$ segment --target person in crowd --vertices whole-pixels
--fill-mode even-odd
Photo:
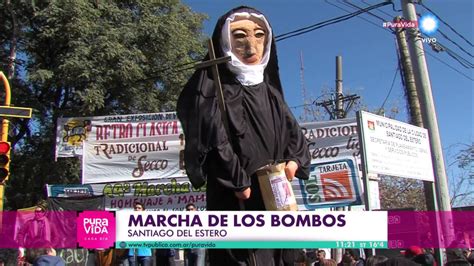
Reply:
[[[52,246],[50,242],[41,239],[37,239],[32,246],[42,247],[40,248],[30,248],[26,249],[26,255],[25,255],[27,262],[35,266],[65,266],[65,262],[61,257],[57,256],[56,251]]]
[[[381,266],[420,266],[420,264],[416,263],[410,259],[403,257],[397,257],[393,258],[390,258],[384,262],[380,263]]]
[[[474,249],[470,249],[472,250],[468,250],[471,252],[467,255],[467,258],[468,262],[472,264],[473,266],[474,264]],[[473,246],[474,244],[474,242],[470,242],[472,243]]]
[[[208,68],[198,69],[185,86],[178,99],[177,114],[182,125],[185,136],[184,160],[187,174],[194,187],[200,187],[206,184],[206,198],[207,210],[266,210],[256,174],[257,170],[271,163],[284,161],[286,177],[291,181],[294,177],[309,179],[310,156],[305,137],[285,101],[278,71],[278,63],[275,43],[270,25],[266,17],[259,11],[253,8],[242,6],[230,10],[218,20],[212,38],[217,57],[231,56],[231,61],[218,66],[224,98],[225,114],[219,107],[212,71]],[[294,250],[254,249],[208,249],[210,265],[269,265],[295,262],[284,259],[299,259],[299,251]]]
[[[346,249],[344,255],[343,253],[342,261],[337,265],[344,266],[364,266],[364,261],[359,255],[359,251],[354,249]]]
[[[448,248],[447,250],[446,248],[447,263],[448,261],[447,265],[452,265],[450,266],[459,265],[471,265],[471,264],[468,259],[469,259],[470,251],[469,249],[457,248]]]
[[[336,266],[337,264],[337,262],[335,260],[331,259],[327,259],[320,265],[327,266]]]
[[[156,265],[159,266],[175,266],[176,264],[175,260],[176,250],[174,249],[156,249],[156,253],[155,255],[156,261]]]
[[[134,249],[129,249],[128,253],[128,257],[129,265],[132,266],[137,266],[135,265],[144,266],[151,266],[151,262],[152,250],[149,248],[136,248]],[[134,202],[134,211],[145,211],[145,207],[142,203],[138,202]]]
[[[326,260],[326,253],[325,251],[320,249],[320,250],[317,251],[317,253],[316,257],[317,261],[314,264],[314,266],[319,266],[324,265],[324,263]]]
[[[305,249],[306,257],[306,259],[305,266],[313,266],[314,264],[317,260],[317,255],[318,249]]]
[[[37,243],[37,240],[41,240],[53,243],[56,237],[57,237],[53,227],[49,221],[46,214],[46,207],[42,205],[38,205],[35,209],[33,218],[25,222],[20,228],[17,235],[17,240],[20,247],[32,247],[31,244],[33,243]]]
[[[378,255],[374,255],[376,256],[369,256],[371,257],[367,258],[365,266],[378,266],[382,263],[388,260],[388,258],[384,256]]]
[[[205,258],[206,253],[206,249],[201,249],[195,248],[197,249],[185,249],[184,252],[184,260],[185,258],[184,265],[187,266],[204,266],[205,264],[206,256]],[[196,206],[192,203],[188,203],[185,207],[186,211],[197,211],[197,210]]]

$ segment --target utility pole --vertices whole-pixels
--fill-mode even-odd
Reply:
[[[440,138],[436,113],[431,86],[423,45],[418,28],[408,28],[407,31],[408,34],[407,39],[415,76],[415,82],[418,89],[422,117],[423,123],[428,130],[430,141],[434,171],[436,188],[438,195],[439,207],[440,211],[451,211],[446,173]],[[402,6],[404,17],[409,20],[416,21],[417,17],[414,5],[411,0],[402,0]]]
[[[343,95],[342,74],[342,56],[336,56],[336,94],[335,113],[335,117],[338,119],[344,118],[345,116],[343,109],[343,101],[342,99]],[[341,261],[343,253],[342,249],[335,249],[333,253],[334,253],[334,257],[337,261]],[[339,211],[344,211],[346,207],[337,207],[336,210]]]
[[[339,119],[344,118],[345,116],[343,108],[343,99],[342,101],[343,96],[342,75],[342,57],[340,56],[336,56],[336,118]]]
[[[406,94],[409,106],[410,118],[410,123],[417,126],[423,127],[420,105],[418,98],[418,94],[416,90],[415,78],[414,75],[413,68],[406,40],[406,34],[405,29],[400,28],[396,28],[397,43],[400,55],[401,67],[402,72],[404,77]],[[396,23],[403,19],[398,15],[395,19]]]
[[[336,60],[336,87],[335,100],[331,99],[315,103],[316,105],[324,107],[330,116],[330,120],[346,118],[348,112],[352,107],[355,101],[361,97],[354,94],[345,96],[343,95],[342,74],[342,57],[337,55]],[[344,103],[347,102],[345,109],[344,107]]]
[[[438,125],[428,70],[426,62],[423,44],[419,32],[419,28],[407,28],[407,40],[412,61],[415,77],[415,81],[418,91],[421,109],[421,113],[424,126],[428,131],[431,150],[431,154],[435,179],[435,186],[437,194],[438,206],[440,211],[451,211],[449,192],[444,160],[442,150],[440,137],[438,129]],[[414,3],[410,0],[401,0],[402,5],[403,15],[406,19],[413,21],[417,21],[417,16]],[[451,224],[452,220],[443,215],[441,221],[446,240],[450,241],[452,239]],[[443,260],[439,262],[443,265]]]
[[[316,105],[324,107],[330,116],[330,120],[346,118],[348,112],[352,107],[355,101],[361,97],[354,94],[345,96],[343,95],[342,72],[342,56],[336,56],[336,89],[335,98],[319,102],[315,102]],[[332,249],[331,253],[331,257],[338,261],[342,260],[342,249]],[[336,207],[336,211],[340,211],[344,210],[344,207]],[[344,103],[348,102],[347,104],[344,109]]]
[[[413,68],[406,39],[406,33],[404,29],[398,28],[396,29],[397,45],[400,53],[401,69],[404,77],[405,87],[408,102],[410,117],[410,123],[420,127],[424,127],[422,118],[420,105],[417,90]],[[427,210],[432,211],[437,211],[435,190],[434,183],[429,181],[423,181]],[[397,22],[403,19],[398,15],[395,19]]]
[[[400,56],[401,69],[404,79],[405,90],[406,92],[410,116],[410,123],[420,127],[424,127],[422,117],[418,94],[415,79],[413,68],[406,39],[406,34],[405,29],[397,28],[395,33]],[[423,181],[425,198],[426,205],[428,211],[437,211],[438,209],[434,182],[428,181]],[[436,253],[438,261],[442,262],[444,258],[442,251],[438,248]],[[403,19],[398,15],[394,20],[398,22]],[[438,230],[440,229],[437,221],[436,223]],[[437,234],[435,238],[439,237]]]

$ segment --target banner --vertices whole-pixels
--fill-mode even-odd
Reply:
[[[84,141],[113,141],[149,137],[155,138],[160,136],[177,135],[181,134],[181,127],[177,118],[176,112],[167,112],[165,113],[133,114],[125,115],[100,116],[92,117],[80,117],[60,118],[57,120],[56,137],[56,158],[61,157],[67,157],[82,156],[83,152],[82,147]]]
[[[175,113],[136,115],[142,119],[131,122],[113,123],[109,121],[117,121],[118,117],[102,119],[107,122],[102,123],[93,121],[90,137],[82,142],[83,146],[82,183],[99,183],[166,178],[183,176],[185,174],[182,151],[184,147],[184,139],[181,127]]]
[[[104,196],[93,196],[95,197],[81,198],[71,198],[49,197],[47,200],[48,206],[50,210],[57,211],[73,211],[96,210],[104,210]]]
[[[47,193],[48,197],[77,197],[81,194],[83,197],[96,196],[104,196],[105,210],[133,209],[133,203],[137,201],[142,203],[147,210],[170,210],[179,211],[185,209],[186,204],[191,203],[195,204],[198,210],[205,210],[206,204],[205,186],[199,189],[194,189],[189,181],[187,177],[168,178],[150,181],[122,182],[104,184],[70,185],[47,185]]]
[[[357,127],[357,123],[355,118],[344,119],[318,122],[305,123],[301,124],[302,130],[308,142],[311,158],[310,176],[308,180],[299,180],[297,185],[293,181],[293,186],[297,200],[298,206],[300,210],[312,210],[318,208],[336,207],[362,204],[360,178],[359,172],[360,154]]]
[[[434,181],[434,177],[428,133],[426,129],[418,127],[405,123],[366,112],[361,111],[360,114],[362,136],[364,147],[364,154],[368,173],[389,175],[428,181]]]
[[[174,139],[153,138],[156,140],[149,141],[144,138],[135,138],[133,142],[129,141],[123,142],[110,142],[102,143],[85,141],[83,148],[82,182],[86,184],[89,183],[96,183],[115,182],[137,180],[145,180],[163,178],[179,177],[185,175],[184,164],[180,162],[180,150],[184,150],[184,142],[179,140],[177,135]]]

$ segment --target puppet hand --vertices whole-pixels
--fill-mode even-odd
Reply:
[[[295,174],[298,168],[298,164],[294,161],[288,161],[285,167],[285,172],[287,179],[291,182],[292,180],[295,176]]]
[[[23,247],[19,247],[18,250],[18,254],[17,258],[19,259],[24,257],[25,255],[25,249]]]
[[[244,200],[245,200],[249,199],[251,194],[251,190],[250,187],[249,187],[244,190],[240,192],[234,192],[237,198]]]

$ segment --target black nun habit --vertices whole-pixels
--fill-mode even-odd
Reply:
[[[185,134],[185,143],[184,158],[187,174],[194,187],[201,187],[206,183],[207,210],[240,210],[239,201],[234,192],[243,191],[250,186],[251,194],[249,200],[244,200],[245,210],[265,210],[257,177],[254,172],[263,166],[276,161],[295,161],[298,165],[297,178],[307,179],[309,174],[310,156],[305,138],[296,120],[285,103],[278,71],[277,55],[274,38],[269,38],[267,47],[271,47],[267,64],[263,72],[263,81],[257,84],[243,85],[229,64],[218,65],[225,101],[230,131],[230,137],[224,128],[213,82],[212,72],[209,68],[196,71],[185,86],[178,99],[177,113]],[[288,253],[272,250],[260,250],[250,251],[241,250],[209,250],[211,265],[252,265],[251,261],[261,262],[256,265],[282,265],[283,257],[292,257]],[[230,11],[219,19],[214,30],[212,39],[215,47],[216,57],[228,56],[222,47],[221,36],[227,18],[236,13],[245,12],[263,16],[259,11],[248,7],[239,7]]]

